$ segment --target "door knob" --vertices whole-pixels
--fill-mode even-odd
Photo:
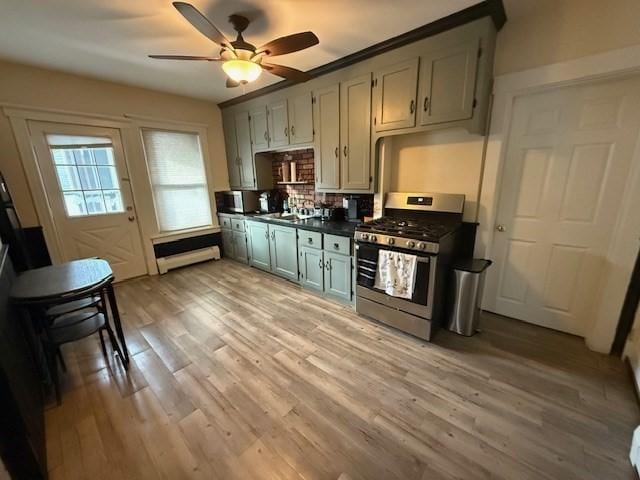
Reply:
[[[500,224],[496,226],[496,230],[499,232],[503,232],[507,230],[506,229],[504,225]]]
[[[128,219],[128,221],[133,222],[135,219],[135,217],[133,216],[129,216]]]

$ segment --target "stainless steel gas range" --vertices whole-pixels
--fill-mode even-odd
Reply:
[[[394,192],[387,194],[384,209],[384,216],[358,226],[355,233],[357,274],[356,297],[356,309],[359,313],[423,339],[430,341],[445,312],[446,290],[456,246],[456,236],[462,221],[462,215],[465,199],[464,195],[436,193],[404,193]],[[416,256],[416,268],[412,294],[410,299],[390,295],[375,287],[380,250],[405,253]]]

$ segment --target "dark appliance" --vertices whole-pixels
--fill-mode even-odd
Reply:
[[[232,213],[250,213],[257,212],[259,208],[257,192],[253,191],[229,191],[223,193],[223,208],[225,212]]]
[[[34,360],[24,327],[26,323],[9,301],[10,289],[13,283],[14,273],[7,251],[9,247],[5,245],[0,247],[0,456],[12,479],[42,479],[47,478],[45,443],[44,408],[44,398],[37,364]]]
[[[261,213],[271,213],[278,212],[282,211],[283,205],[283,196],[280,190],[275,189],[273,190],[265,191],[260,194],[259,201],[259,208]]]
[[[0,173],[0,236],[3,243],[9,245],[9,254],[15,269],[19,272],[35,267],[34,261],[28,248],[28,241],[19,221],[12,199],[5,181]]]
[[[346,200],[347,204],[346,209],[346,220],[354,222],[361,221],[365,214],[363,203],[364,205],[363,199],[353,196]]]
[[[446,290],[457,241],[456,237],[462,222],[462,215],[465,199],[464,195],[435,193],[387,193],[383,217],[358,225],[355,231],[357,276],[356,295],[356,312],[429,341],[442,321],[446,304]],[[388,250],[417,255],[416,279],[411,300],[389,295],[374,287],[375,274],[380,250]]]

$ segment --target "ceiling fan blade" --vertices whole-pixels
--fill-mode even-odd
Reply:
[[[195,56],[175,55],[148,55],[149,57],[154,59],[173,60],[186,60],[207,61],[223,61],[223,59],[214,57]]]
[[[310,79],[311,77],[308,73],[289,67],[281,65],[274,64],[262,63],[261,66],[270,73],[284,78],[291,81],[296,82],[304,82]]]
[[[230,78],[227,78],[226,83],[226,87],[229,88],[237,87],[241,84]]]
[[[202,34],[214,42],[220,45],[229,45],[230,43],[226,38],[199,10],[189,3],[176,1],[173,5],[183,16],[191,24]]]
[[[273,56],[282,55],[305,49],[315,45],[319,43],[319,39],[313,32],[307,31],[278,38],[258,48],[256,53],[265,53],[266,55]]]

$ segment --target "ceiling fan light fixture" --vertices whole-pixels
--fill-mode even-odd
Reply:
[[[258,64],[248,60],[236,59],[225,61],[222,65],[224,72],[233,80],[240,83],[249,83],[255,81],[260,75],[262,71],[262,67]]]

